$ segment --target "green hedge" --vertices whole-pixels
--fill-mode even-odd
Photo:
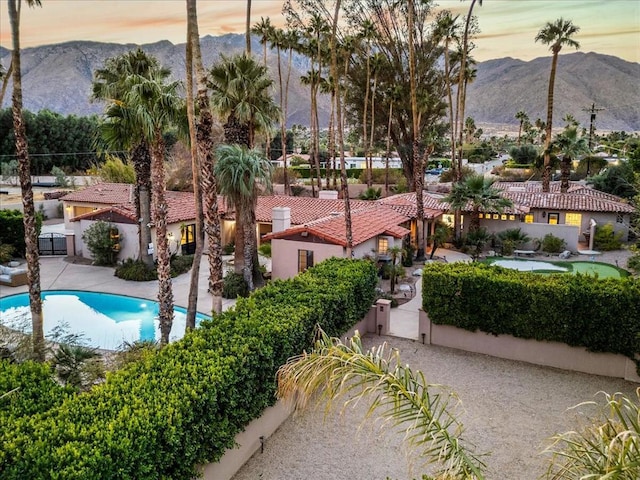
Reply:
[[[452,264],[432,264],[425,267],[423,274],[423,308],[434,323],[451,325],[471,331],[479,330],[496,335],[507,334],[522,338],[562,342],[572,346],[581,346],[595,352],[607,352],[625,355],[632,358],[640,352],[640,281],[631,278],[598,280],[586,275],[538,275],[489,265],[456,263]]]
[[[106,382],[87,393],[64,399],[61,404],[32,415],[18,418],[0,432],[0,472],[3,479],[45,478],[60,479],[178,479],[193,478],[196,464],[219,460],[226,449],[234,446],[235,436],[252,420],[260,416],[263,409],[275,402],[275,373],[288,358],[312,347],[315,324],[319,324],[331,335],[340,335],[364,316],[372,304],[377,277],[374,264],[364,261],[331,259],[292,279],[272,282],[246,299],[239,299],[234,309],[223,313],[157,353],[149,352],[143,359],[109,375]]]

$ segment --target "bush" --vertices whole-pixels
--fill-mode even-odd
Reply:
[[[12,210],[0,210],[0,226],[0,244],[10,245],[14,247],[14,254],[23,258],[26,251],[24,226],[23,219],[23,215],[20,210],[14,209]],[[37,232],[39,235],[42,225],[42,216],[36,212],[36,226]]]
[[[249,294],[248,286],[242,274],[232,272],[228,272],[224,278],[222,297],[228,299],[235,299],[239,297],[247,297]]]
[[[268,258],[272,257],[271,256],[271,244],[270,242],[266,242],[261,244],[260,245],[258,249],[258,250],[260,254]]]
[[[51,477],[53,471],[57,478],[134,478],[140,480],[163,478],[196,478],[198,464],[218,461],[226,450],[234,447],[236,435],[276,401],[276,371],[289,358],[312,348],[317,324],[330,336],[340,336],[366,315],[372,303],[376,281],[375,268],[369,261],[330,259],[289,280],[273,282],[252,294],[249,299],[239,299],[234,308],[223,313],[156,353],[143,354],[142,358],[109,375],[105,383],[81,395],[66,399],[49,378],[41,378],[47,385],[38,389],[35,406],[22,401],[20,414],[7,419],[6,409],[0,409],[0,468],[3,480]],[[13,388],[25,375],[11,375]],[[5,387],[5,380],[0,373],[0,386]]]
[[[612,224],[607,224],[602,226],[598,225],[596,227],[594,239],[594,248],[603,251],[611,251],[620,249],[622,245],[622,238],[623,234],[620,232],[615,232],[614,228]]]
[[[156,270],[148,267],[144,262],[130,258],[129,258],[115,268],[115,276],[124,280],[135,281],[149,281],[157,279]]]
[[[541,243],[541,248],[543,252],[550,253],[559,253],[565,250],[565,242],[564,240],[549,233],[544,236]]]
[[[0,244],[0,263],[6,263],[12,260],[14,251],[15,251],[15,247],[12,245],[4,244]]]
[[[631,358],[640,353],[640,304],[640,282],[632,278],[598,280],[586,275],[561,275],[551,276],[528,273],[481,264],[428,264],[423,271],[423,307],[434,323],[451,325],[471,331],[479,330],[496,335],[505,334],[542,341],[557,341],[573,346],[582,346],[591,351],[621,354]]]
[[[375,184],[385,184],[385,177],[386,173],[384,168],[373,168],[372,171],[372,182]],[[401,178],[405,178],[402,169],[394,168],[389,168],[389,184],[396,184]],[[365,169],[358,178],[361,183],[367,183],[367,173]]]
[[[94,223],[87,228],[81,236],[92,256],[95,264],[107,266],[114,265],[116,260],[119,247],[117,229],[107,222],[99,220]]]
[[[171,273],[171,277],[175,277],[184,273],[188,272],[191,268],[193,264],[193,255],[175,255],[171,257],[170,265]]]
[[[230,255],[234,253],[235,249],[235,243],[232,241],[225,245],[222,250],[224,255]]]
[[[382,190],[381,188],[369,187],[364,191],[360,194],[358,198],[361,200],[376,200],[381,198],[382,194]]]

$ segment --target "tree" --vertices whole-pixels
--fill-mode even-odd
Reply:
[[[249,57],[251,54],[251,0],[247,0],[246,17],[246,25],[245,32],[246,48],[245,52]]]
[[[616,195],[628,199],[633,199],[636,195],[640,195],[640,190],[638,180],[639,175],[635,174],[630,164],[626,162],[621,163],[607,168],[601,173],[590,178],[588,181],[597,190]]]
[[[564,45],[579,49],[579,43],[571,38],[580,31],[580,27],[573,25],[572,21],[561,18],[552,23],[549,22],[539,31],[535,38],[535,42],[540,42],[546,45],[550,45],[550,49],[553,55],[549,80],[547,100],[547,110],[544,153],[544,167],[542,179],[542,186],[543,192],[549,192],[551,171],[550,160],[550,149],[552,133],[553,117],[554,86],[557,67],[558,55]]]
[[[255,210],[258,196],[262,191],[271,191],[271,166],[268,161],[259,151],[235,144],[236,145],[221,145],[216,150],[217,160],[214,169],[220,186],[220,190],[235,207],[237,222],[241,224],[243,228],[242,235],[244,258],[243,276],[250,290],[262,285],[262,280],[257,278],[256,270],[261,277],[257,263],[257,243]]]
[[[414,372],[401,362],[397,350],[387,353],[384,345],[365,352],[358,333],[345,344],[336,338],[330,338],[320,329],[318,339],[312,352],[291,359],[278,370],[278,394],[280,398],[295,399],[297,409],[305,408],[311,398],[322,398],[330,402],[348,395],[344,408],[357,402],[370,400],[369,416],[375,413],[395,427],[411,424],[405,438],[411,448],[419,449],[421,461],[436,468],[435,479],[483,479],[484,464],[464,441],[462,424],[456,419],[455,409],[456,397],[441,386],[429,384],[421,372]]]
[[[588,140],[583,136],[578,135],[577,126],[570,126],[565,129],[563,133],[557,136],[551,147],[551,149],[561,155],[561,192],[566,193],[569,187],[570,174],[572,161],[580,155],[589,153]]]
[[[391,256],[390,273],[390,293],[393,294],[395,293],[396,282],[398,274],[398,267],[396,264],[400,256],[401,259],[402,252],[402,248],[397,246],[388,247],[387,254]]]
[[[268,42],[272,35],[274,28],[270,21],[269,17],[266,18],[262,17],[260,21],[252,27],[251,32],[256,35],[260,35],[260,44],[263,45],[263,62],[266,68],[267,64],[267,46]]]
[[[438,247],[444,244],[448,239],[451,233],[449,226],[444,223],[439,221],[435,226],[434,232],[431,237],[432,244],[432,248],[429,259],[433,259],[436,251]]]
[[[518,134],[517,145],[520,146],[521,140],[521,136],[523,128],[524,123],[529,120],[528,115],[522,110],[521,110],[516,113],[515,117],[519,122],[519,129]]]
[[[184,120],[184,104],[178,94],[180,82],[165,83],[165,77],[159,71],[149,78],[135,74],[127,77],[124,83],[124,94],[121,101],[109,105],[106,114],[116,129],[130,126],[134,132],[140,132],[142,138],[149,146],[151,159],[152,207],[152,219],[155,225],[156,233],[155,247],[157,259],[159,318],[161,334],[161,345],[167,345],[173,320],[173,297],[170,272],[170,255],[167,234],[167,213],[168,209],[165,197],[164,163],[165,145],[163,135],[168,127]]]
[[[13,69],[12,78],[13,82],[12,103],[13,124],[15,139],[16,154],[19,166],[19,175],[23,207],[23,214],[30,307],[32,322],[32,343],[34,359],[43,362],[45,358],[45,350],[41,294],[41,290],[36,218],[30,170],[31,168],[27,138],[23,115],[20,39],[20,18],[21,4],[20,0],[8,0],[8,7],[12,38],[12,63]],[[40,0],[26,0],[29,7],[41,6]]]
[[[134,130],[131,125],[117,119],[113,122],[107,117],[100,129],[102,140],[108,149],[118,150],[129,149],[136,174],[136,186],[135,193],[136,217],[142,220],[138,222],[139,258],[149,267],[153,266],[153,255],[148,253],[148,246],[151,242],[151,159],[148,144],[145,140],[142,132]],[[146,78],[157,76],[165,80],[169,78],[171,71],[160,65],[157,59],[139,48],[115,57],[108,58],[101,69],[95,71],[92,86],[92,99],[106,102],[108,108],[114,102],[121,101],[126,93],[128,76],[139,75]]]
[[[445,197],[444,201],[449,203],[451,208],[460,210],[467,209],[471,210],[471,217],[468,231],[473,232],[479,230],[480,226],[480,219],[479,215],[481,211],[487,212],[494,211],[501,213],[504,209],[513,205],[512,201],[501,196],[501,191],[493,186],[495,179],[491,179],[480,175],[471,175],[462,182],[455,183],[452,188],[451,192]]]
[[[209,86],[211,90],[211,107],[227,120],[223,127],[224,131],[225,143],[229,145],[235,144],[244,146],[250,149],[254,147],[255,135],[259,132],[265,132],[270,129],[272,122],[279,118],[279,110],[275,104],[271,95],[271,89],[273,82],[269,77],[266,67],[257,63],[253,58],[245,55],[237,55],[230,57],[222,55],[220,62],[212,67],[209,73]],[[242,274],[244,270],[243,233],[242,218],[236,218],[236,237],[234,262],[235,272]],[[260,281],[261,275],[257,270],[257,253],[256,251],[254,281]]]

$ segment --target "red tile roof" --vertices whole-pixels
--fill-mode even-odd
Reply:
[[[503,196],[510,199],[516,204],[536,209],[571,211],[610,212],[623,213],[633,213],[635,208],[619,197],[600,191],[579,183],[571,182],[568,191],[560,194],[560,182],[550,182],[550,192],[546,193],[542,192],[541,182],[497,182],[493,185],[503,191]]]
[[[398,213],[392,209],[372,202],[366,202],[368,205],[352,210],[351,214],[352,228],[352,245],[356,246],[380,235],[388,235],[397,238],[402,238],[411,232],[400,225],[410,220],[406,216]],[[266,235],[263,239],[285,238],[307,232],[331,243],[347,247],[345,216],[341,213],[322,218],[305,225],[298,225],[284,231]]]
[[[79,202],[110,205],[127,204],[132,204],[134,199],[134,185],[130,184],[114,183],[99,183],[68,194],[60,199],[64,201]]]
[[[410,192],[391,196],[378,200],[379,204],[384,205],[406,216],[413,218],[417,217],[416,196],[415,192]],[[448,210],[448,204],[443,201],[443,195],[436,194],[424,191],[423,196],[423,206],[425,219],[432,219],[437,217]]]
[[[315,220],[326,217],[335,212],[341,213],[344,212],[344,201],[340,199],[325,199],[306,197],[298,197],[276,195],[272,196],[262,196],[258,197],[256,212],[256,221],[269,224],[272,220],[272,209],[275,207],[289,207],[291,210],[291,225],[297,225],[305,224]],[[372,202],[357,200],[350,200],[350,205],[352,210],[368,206],[372,204]]]

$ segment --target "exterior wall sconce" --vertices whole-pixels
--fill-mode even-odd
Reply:
[[[542,218],[546,218],[546,211],[543,211],[542,214]]]

